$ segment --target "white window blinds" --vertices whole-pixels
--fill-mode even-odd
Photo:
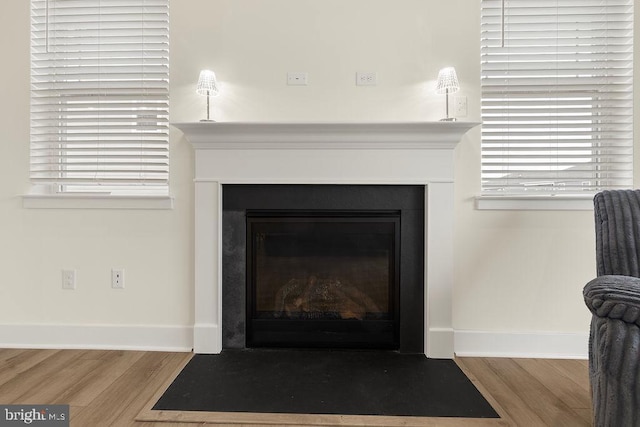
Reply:
[[[56,192],[91,192],[119,194],[167,194],[169,167],[168,127],[169,29],[169,0],[31,0],[31,180]]]
[[[631,187],[632,183],[632,134],[633,0],[481,0],[482,152],[482,185],[484,194],[574,194],[593,193],[602,189]]]

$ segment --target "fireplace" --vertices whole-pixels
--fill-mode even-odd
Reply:
[[[395,349],[409,353],[423,353],[424,320],[424,187],[407,185],[224,185],[222,191],[223,216],[222,221],[222,266],[223,348],[268,347],[303,347]]]
[[[222,271],[223,253],[229,249],[223,241],[223,201],[227,185],[257,184],[290,184],[347,186],[352,185],[405,185],[421,187],[424,195],[424,211],[422,217],[424,232],[420,238],[424,240],[422,293],[416,299],[421,308],[423,331],[419,346],[428,357],[452,358],[454,353],[453,308],[453,285],[454,263],[453,249],[454,197],[454,149],[466,132],[478,123],[457,122],[329,123],[261,123],[257,122],[199,123],[174,123],[194,148],[195,170],[194,175],[194,352],[199,353],[220,353],[227,338],[224,326],[229,309],[223,302],[223,284],[227,282],[227,273]],[[401,248],[400,259],[404,260],[407,252]]]
[[[300,212],[249,211],[247,215],[247,347],[273,346],[282,347],[398,348],[399,287],[399,212],[326,212],[322,211]]]

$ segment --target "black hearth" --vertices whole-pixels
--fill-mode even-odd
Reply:
[[[408,353],[423,353],[424,342],[424,186],[365,185],[223,185],[223,290],[223,348],[270,347],[304,347],[396,349]]]

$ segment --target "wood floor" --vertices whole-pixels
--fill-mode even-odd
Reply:
[[[244,426],[253,425],[324,425],[481,426],[591,426],[587,361],[569,360],[478,358],[460,358],[456,361],[501,416],[501,420],[421,419],[402,417],[358,417],[289,415],[269,418],[258,414],[243,417],[238,414],[227,414],[216,423],[199,421],[189,424],[184,422],[197,419],[175,413],[163,418],[167,422],[135,421],[140,418],[149,419],[151,401],[163,391],[192,355],[187,353],[144,352],[138,351],[63,350],[38,350],[0,349],[0,404],[70,404],[71,426],[129,426],[142,427],[161,426],[224,425]]]

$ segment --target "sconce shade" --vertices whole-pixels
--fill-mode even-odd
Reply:
[[[438,75],[436,91],[437,94],[453,93],[457,92],[460,88],[456,72],[454,67],[447,67],[440,70]]]
[[[214,72],[209,70],[202,70],[200,73],[197,86],[196,92],[201,95],[206,96],[216,96],[219,92],[217,84],[216,77]]]

